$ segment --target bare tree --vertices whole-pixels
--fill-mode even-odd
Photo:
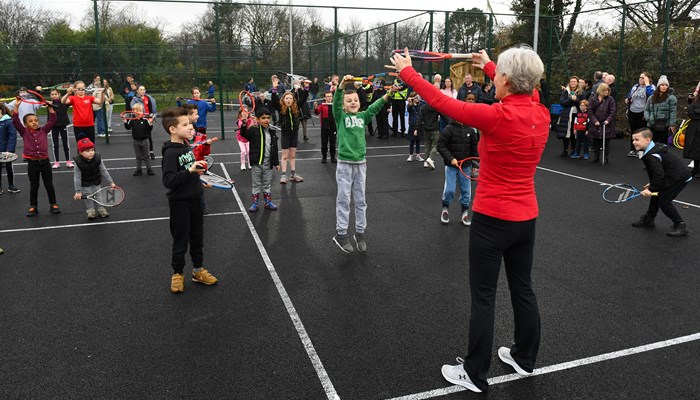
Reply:
[[[0,39],[3,43],[11,45],[24,44],[32,44],[40,42],[46,28],[51,22],[50,13],[31,5],[28,6],[11,0],[10,1],[0,0],[0,9],[3,10],[3,15],[0,19]]]
[[[359,34],[364,31],[364,29],[362,21],[355,17],[351,17],[343,32],[347,35],[343,38],[346,52],[345,56],[353,60],[358,60],[364,47],[364,35]]]
[[[629,5],[628,10],[628,19],[636,26],[651,29],[659,25],[663,25],[665,21],[667,2],[671,1],[670,8],[670,22],[673,24],[678,23],[689,22],[700,14],[700,8],[697,7],[700,5],[700,0],[653,0],[645,3]],[[600,0],[600,6],[607,6],[621,7],[625,4],[629,4],[629,0]]]

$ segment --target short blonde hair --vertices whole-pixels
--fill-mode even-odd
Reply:
[[[610,87],[605,83],[604,82],[599,84],[596,90],[596,94],[601,95],[603,95],[603,92],[607,90],[608,91],[610,91]]]

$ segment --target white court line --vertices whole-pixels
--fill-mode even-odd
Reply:
[[[252,222],[245,209],[241,199],[234,185],[231,191],[234,195],[264,262],[280,296],[289,315],[318,376],[321,382],[327,397],[330,400],[338,400],[340,399],[320,359],[303,324],[285,288],[282,283],[260,238]],[[226,178],[231,179],[229,174],[223,163],[220,163]],[[261,212],[272,212],[265,210]]]
[[[169,217],[158,217],[141,219],[137,219],[117,221],[95,222],[87,222],[79,224],[61,225],[42,227],[28,228],[14,229],[0,230],[0,234],[5,233],[27,232],[36,231],[50,230],[72,228],[81,228],[105,225],[123,224],[167,220],[171,218]],[[240,212],[225,212],[223,213],[217,213],[205,214],[205,217],[236,215],[243,214]]]
[[[559,171],[554,170],[543,167],[538,166],[537,169],[569,177],[590,182],[598,184],[604,186],[611,186],[615,183],[608,183],[588,178],[583,177],[576,175]],[[700,209],[700,205],[690,203],[677,200],[674,200],[674,202],[687,206],[696,208]]]
[[[516,374],[505,375],[488,379],[489,386],[504,383],[534,376],[547,374],[614,359],[681,344],[694,341],[700,340],[700,333],[695,333],[690,335],[640,346],[599,355],[572,361],[535,369],[532,375],[527,377]],[[388,400],[412,400],[427,399],[446,395],[467,390],[467,389],[461,386],[454,385],[449,387],[393,398]]]

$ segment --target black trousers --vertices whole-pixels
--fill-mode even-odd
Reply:
[[[651,196],[647,216],[653,219],[657,216],[659,209],[675,224],[683,222],[682,218],[675,207],[673,201],[680,193],[684,189],[688,183],[687,181],[683,181],[674,185],[667,189],[660,191],[658,196]]]
[[[406,122],[405,120],[406,104],[405,100],[392,100],[392,113],[393,119],[392,130],[395,134],[399,132],[399,122],[401,126],[400,133],[403,134],[406,132]]]
[[[185,255],[189,247],[190,255],[194,268],[200,268],[203,264],[203,242],[204,238],[203,227],[204,210],[202,198],[195,200],[170,200],[170,230],[173,237],[172,258],[171,264],[174,272],[182,274],[185,266]]]
[[[66,127],[55,127],[55,125],[52,129],[52,139],[53,147],[54,159],[57,163],[59,160],[59,135],[63,146],[66,161],[70,160],[68,138],[68,133]]]
[[[638,129],[646,127],[646,122],[644,118],[644,112],[635,113],[628,110],[628,120],[630,128],[630,151],[636,151],[632,142],[632,134]]]
[[[38,204],[39,179],[42,179],[45,186],[50,204],[56,204],[56,199],[55,190],[52,181],[52,174],[51,165],[48,158],[44,159],[38,160],[28,160],[28,175],[30,182],[30,206],[36,207]]]
[[[470,230],[469,249],[469,275],[471,299],[471,310],[469,328],[468,354],[464,362],[464,368],[476,386],[483,390],[487,388],[487,375],[491,364],[493,345],[495,304],[499,274],[502,260],[504,261],[515,321],[514,344],[511,348],[511,354],[518,364],[526,371],[533,371],[540,343],[540,318],[535,294],[532,289],[531,274],[532,269],[536,219],[520,222],[502,220],[474,212]]]
[[[322,157],[325,158],[329,151],[331,158],[334,158],[336,153],[336,133],[330,129],[326,128],[321,128],[321,147]],[[330,148],[328,147],[330,143]]]
[[[379,138],[388,137],[389,132],[388,117],[388,112],[383,109],[376,115],[377,129]]]
[[[657,143],[666,144],[667,144],[668,140],[669,133],[668,129],[665,129],[661,131],[656,130],[652,128],[651,128],[653,135],[653,136],[652,140]]]
[[[0,190],[2,186],[1,184],[2,182],[2,168],[4,167],[6,171],[8,180],[8,185],[13,187],[14,183],[14,179],[13,166],[11,162],[7,162],[3,163],[0,163]]]

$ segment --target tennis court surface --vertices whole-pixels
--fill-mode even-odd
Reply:
[[[496,347],[510,345],[513,334],[512,312],[504,273],[498,290],[491,386],[486,394],[464,392],[442,379],[440,366],[466,354],[469,308],[467,248],[469,229],[458,222],[459,206],[453,201],[449,225],[439,223],[443,174],[406,161],[407,141],[395,137],[385,142],[368,136],[368,253],[345,255],[331,241],[335,227],[335,164],[320,164],[320,131],[317,121],[309,142],[300,144],[297,169],[305,182],[280,186],[278,172],[271,191],[280,210],[249,213],[250,173],[241,171],[235,134],[213,145],[214,172],[237,180],[233,191],[211,189],[206,192],[205,265],[220,281],[210,288],[187,280],[184,294],[169,293],[171,240],[165,191],[160,178],[160,146],[166,138],[162,126],[155,130],[156,176],[133,177],[134,165],[130,135],[118,128],[107,146],[99,138],[97,145],[115,182],[126,190],[126,199],[108,218],[87,222],[82,202],[72,201],[72,173],[63,166],[53,174],[62,214],[50,216],[43,184],[39,193],[39,216],[25,218],[29,187],[24,163],[15,163],[16,183],[23,193],[0,195],[0,293],[0,398],[49,398],[370,399],[477,398],[506,399],[700,399],[700,327],[698,289],[700,285],[700,182],[693,182],[680,194],[678,207],[692,235],[673,239],[664,234],[671,223],[661,214],[654,229],[637,229],[629,225],[647,209],[644,198],[617,205],[602,201],[603,183],[629,182],[639,187],[648,181],[640,161],[626,157],[627,141],[613,141],[609,166],[559,158],[560,143],[551,138],[536,176],[540,211],[533,277],[542,319],[542,342],[535,376],[519,380],[496,356]],[[218,116],[210,118],[209,136],[219,136]]]

